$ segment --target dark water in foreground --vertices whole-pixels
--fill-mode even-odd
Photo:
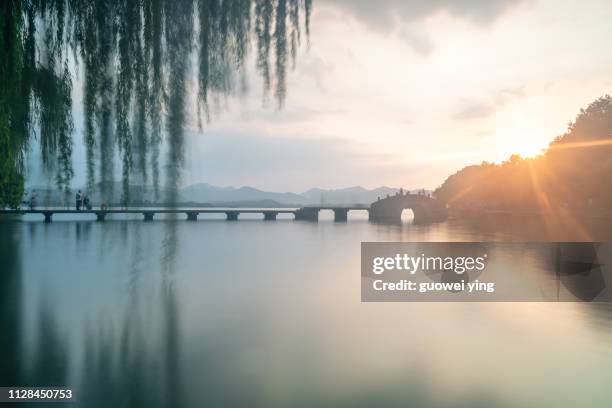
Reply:
[[[76,388],[78,406],[105,407],[296,406],[527,407],[608,407],[612,405],[612,307],[582,303],[360,303],[360,241],[588,240],[610,240],[610,223],[596,222],[580,226],[547,224],[537,220],[500,218],[466,222],[452,221],[431,225],[376,225],[359,218],[340,225],[328,219],[315,224],[281,219],[275,222],[209,220],[196,222],[172,221],[109,220],[104,223],[56,218],[53,223],[0,221],[0,317],[1,385],[66,385]]]

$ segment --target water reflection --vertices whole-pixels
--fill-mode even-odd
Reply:
[[[23,380],[21,368],[22,346],[21,336],[22,330],[22,291],[21,262],[19,248],[19,239],[17,235],[15,226],[7,223],[0,226],[0,236],[2,237],[0,247],[0,264],[2,268],[0,275],[0,334],[0,348],[2,357],[0,365],[0,384],[4,385],[13,384],[23,384]]]
[[[69,354],[69,345],[65,336],[61,329],[61,323],[54,308],[49,293],[44,290],[40,297],[40,304],[38,308],[37,325],[33,350],[29,354],[33,356],[33,360],[27,369],[26,379],[25,384],[29,386],[36,386],[42,384],[46,386],[65,386],[68,382]],[[23,356],[25,357],[22,363],[28,364],[27,356]]]
[[[117,324],[112,320],[101,316],[96,320],[100,324],[87,326],[84,338],[85,358],[81,380],[85,406],[98,407],[114,406],[137,407],[166,406],[183,407],[182,398],[180,360],[180,341],[179,310],[172,276],[178,242],[175,221],[164,224],[164,238],[158,251],[162,254],[160,258],[161,283],[157,303],[143,294],[142,275],[146,273],[143,269],[145,257],[150,255],[144,251],[143,240],[148,224],[120,223],[118,228],[121,247],[128,249],[129,265],[126,286],[126,302]]]
[[[0,276],[0,345],[3,351],[0,379],[3,385],[40,384],[70,385],[78,389],[79,407],[220,406],[412,406],[416,407],[577,406],[597,396],[609,402],[612,394],[605,380],[612,357],[611,309],[608,305],[568,304],[364,304],[359,301],[359,242],[364,241],[434,241],[523,240],[544,238],[537,226],[525,226],[517,236],[514,222],[495,230],[488,219],[478,226],[463,222],[422,225],[380,225],[357,219],[342,225],[323,220],[320,224],[296,223],[290,220],[267,223],[258,220],[230,223],[220,220],[191,223],[172,220],[148,223],[133,221],[30,223],[5,223],[0,227],[2,272]],[[559,276],[573,275],[560,266]]]

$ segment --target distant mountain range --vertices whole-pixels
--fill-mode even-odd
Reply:
[[[263,207],[317,205],[323,204],[336,205],[369,204],[375,201],[379,197],[395,194],[399,189],[384,186],[369,190],[359,186],[337,189],[326,189],[314,188],[301,193],[263,191],[249,186],[238,187],[220,187],[205,183],[198,183],[180,189],[177,201],[181,203],[216,205],[243,207],[259,206]],[[29,187],[27,191],[36,190],[39,204],[47,203],[51,205],[59,205],[62,201],[61,194],[56,190],[43,187]],[[134,201],[138,203],[158,204],[154,198],[154,192],[150,187],[132,186],[130,191]],[[112,187],[113,195],[110,203],[119,203],[121,194],[121,183],[113,183]],[[91,201],[95,206],[102,201],[99,185],[92,194]],[[166,196],[162,190],[161,197]],[[74,200],[71,194],[69,201]]]
[[[288,192],[269,192],[246,186],[238,188],[232,187],[218,187],[205,183],[201,183],[188,186],[180,190],[181,200],[206,203],[251,201],[270,200],[285,205],[328,204],[369,204],[376,200],[378,196],[383,197],[387,194],[393,194],[399,190],[387,187],[380,187],[372,190],[368,190],[360,186],[340,189],[327,190],[315,188],[299,194]]]
[[[179,190],[180,201],[186,201],[206,203],[253,201],[267,200],[282,204],[304,204],[304,199],[300,194],[291,193],[267,192],[246,186],[237,188],[233,187],[219,187],[206,183],[200,183],[185,187]]]

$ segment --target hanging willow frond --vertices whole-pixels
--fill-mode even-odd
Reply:
[[[193,53],[197,52],[197,98],[199,106],[210,121],[210,103],[234,94],[236,78],[245,78],[244,67],[253,40],[256,67],[263,84],[263,101],[272,91],[277,107],[282,107],[286,94],[287,59],[294,65],[301,36],[300,15],[304,18],[303,28],[308,37],[312,0],[4,0],[0,6],[0,138],[1,166],[20,174],[23,155],[34,128],[38,129],[43,160],[48,169],[57,167],[57,186],[67,191],[73,176],[71,160],[73,139],[72,108],[72,77],[77,66],[83,65],[84,142],[86,153],[87,191],[94,191],[98,179],[102,201],[107,202],[113,198],[115,150],[121,155],[123,202],[130,202],[130,177],[137,176],[140,183],[146,184],[150,178],[158,197],[160,189],[160,150],[164,138],[168,148],[166,163],[166,183],[170,190],[176,190],[184,162],[184,140],[188,93],[192,90],[191,63]],[[0,179],[0,205],[5,187]],[[69,50],[73,51],[73,61],[68,61]],[[96,159],[99,163],[99,172],[96,178]]]

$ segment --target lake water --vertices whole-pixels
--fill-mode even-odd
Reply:
[[[610,224],[598,221],[578,227],[517,218],[481,219],[477,222],[451,221],[430,225],[414,225],[408,219],[401,225],[376,225],[359,216],[346,223],[334,223],[329,212],[317,224],[284,219],[269,223],[252,217],[235,222],[213,219],[194,222],[163,220],[146,223],[137,218],[97,222],[58,216],[48,225],[33,216],[20,221],[0,221],[0,343],[2,354],[0,385],[66,385],[75,388],[79,406],[106,407],[294,406],[505,407],[609,407],[612,400],[612,308],[606,305],[582,303],[360,303],[360,242],[365,241],[419,241],[610,240]]]

